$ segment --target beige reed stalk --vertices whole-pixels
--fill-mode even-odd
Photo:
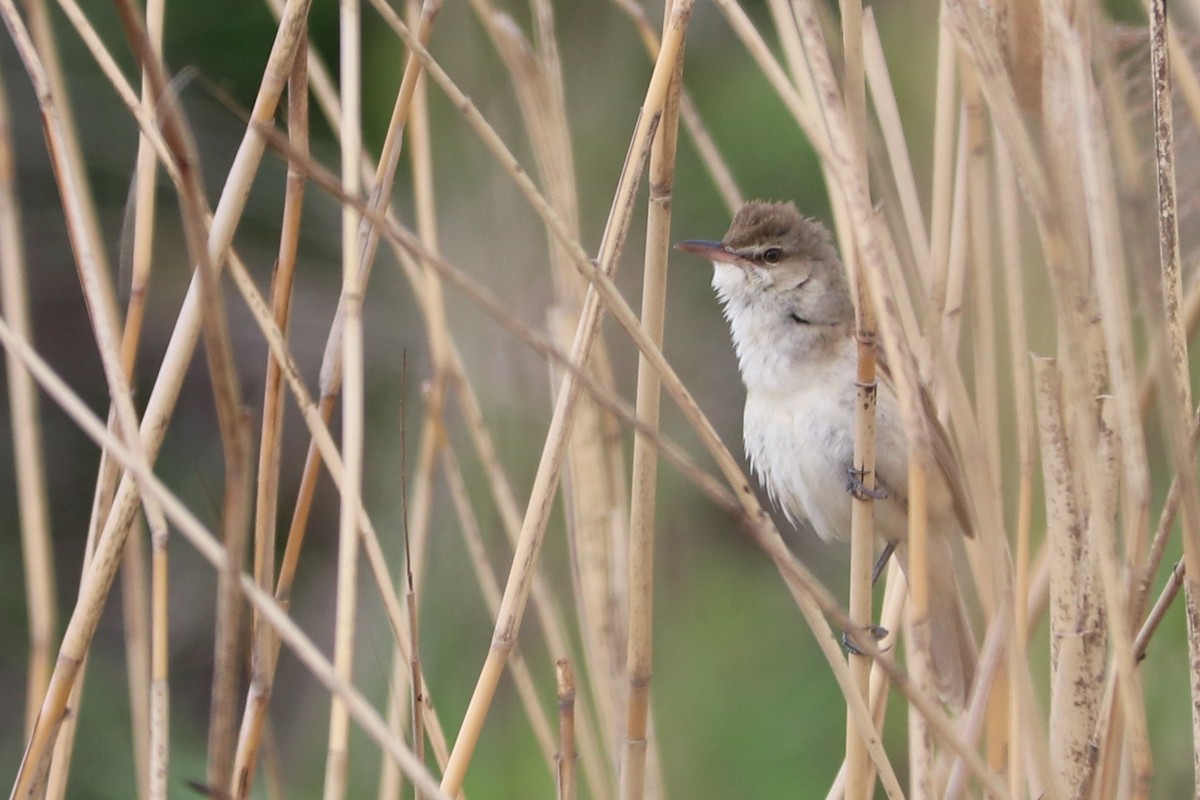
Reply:
[[[548,4],[536,5],[539,47],[536,57],[516,27],[481,1],[473,5],[513,76],[534,147],[534,154],[549,191],[566,219],[576,219],[574,185],[557,53],[554,48],[553,21]],[[610,432],[612,421],[588,410],[585,402],[579,415],[589,422],[577,422],[569,456],[573,478],[568,496],[573,521],[572,532],[576,552],[582,552],[593,541],[607,549],[610,538],[623,539],[613,528],[614,509],[625,504],[606,495],[620,484],[609,473],[617,474],[620,453]],[[474,442],[508,537],[515,543],[521,524],[507,479],[501,471],[475,397],[449,336],[441,306],[439,278],[430,270],[427,285],[439,291],[424,302],[433,360],[448,359],[446,373],[452,377],[469,434]],[[551,652],[571,656],[571,647],[560,615],[542,577],[534,575],[531,595]],[[590,606],[603,611],[585,615],[585,644],[594,630],[612,630],[608,569],[599,583],[581,568],[582,597],[589,596],[588,587],[599,586],[598,601]],[[606,780],[598,745],[581,704],[579,735],[585,773],[594,790]],[[532,686],[520,668],[513,672],[535,731],[543,730],[542,715],[533,699]],[[557,238],[552,237],[555,286],[578,284],[575,272],[568,265]],[[442,380],[435,374],[432,391],[426,395],[427,414],[439,413]],[[593,354],[592,370],[598,379],[613,383],[602,349]],[[392,28],[405,37],[407,30],[386,5],[374,4]],[[612,644],[599,646],[601,657],[615,651]],[[602,676],[612,671],[600,666],[592,674]],[[596,434],[584,438],[582,431],[596,426]],[[410,260],[407,253],[398,251],[402,264]],[[600,708],[607,711],[615,703],[605,703]],[[582,299],[582,284],[575,290]]]
[[[127,475],[121,482],[113,503],[113,509],[97,542],[95,566],[86,577],[60,649],[60,660],[50,684],[61,687],[47,695],[14,792],[14,797],[25,797],[34,779],[33,769],[44,757],[64,712],[67,696],[79,674],[79,663],[95,630],[102,601],[106,597],[137,506],[138,495],[135,481]],[[163,361],[160,378],[150,396],[142,424],[143,442],[149,458],[156,454],[179,392],[183,374],[198,339],[201,313],[198,275],[190,288]],[[265,144],[265,136],[252,124],[243,140],[215,215],[208,242],[210,260],[217,265],[227,249]],[[288,6],[266,69],[264,81],[251,118],[264,123],[271,120],[298,41],[297,35],[308,8],[308,0],[294,0]],[[16,19],[11,0],[0,2],[7,24]]]
[[[275,554],[284,407],[283,379],[284,365],[269,351],[266,366],[254,512],[254,577],[263,591],[271,591],[275,580]],[[253,620],[249,687],[238,737],[230,794],[239,800],[249,795],[266,718],[265,713],[250,713],[251,709],[265,709],[272,694],[279,645],[273,633],[256,612]],[[288,160],[278,254],[271,286],[271,305],[274,322],[285,339],[289,326],[292,295],[302,217],[302,205],[305,185],[304,174],[298,163]],[[307,38],[301,40],[288,81],[288,135],[291,146],[301,153],[308,153],[308,115]]]
[[[1182,296],[1176,200],[1174,135],[1171,100],[1171,68],[1166,43],[1167,24],[1165,0],[1150,0],[1150,21],[1153,103],[1155,126],[1155,162],[1157,182],[1159,251],[1162,281],[1165,338],[1169,357],[1161,372],[1160,404],[1166,435],[1171,447],[1172,464],[1179,476],[1182,496],[1182,528],[1184,561],[1186,565],[1184,585],[1188,624],[1188,642],[1192,707],[1194,773],[1200,782],[1200,624],[1196,624],[1200,616],[1200,488],[1196,484],[1196,461],[1187,445],[1191,400],[1188,349],[1180,314]]]
[[[407,63],[394,107],[377,172],[372,183],[372,207],[378,209],[387,204],[400,153],[400,135],[404,128],[422,64],[411,57]],[[320,463],[315,439],[309,446],[289,533],[287,546],[277,582],[276,595],[284,603],[290,595],[293,578],[303,542]],[[344,316],[343,302],[339,301],[339,306],[327,343],[321,367],[321,394],[320,427],[327,428],[342,379],[343,334]],[[340,100],[328,82],[327,74],[314,54],[306,52],[312,72],[313,88],[319,100],[324,99],[322,106],[337,134],[342,135]],[[363,287],[372,264],[378,237],[373,227],[364,221],[357,232]],[[260,730],[264,722],[269,694],[247,705],[243,721],[243,731]],[[423,6],[419,35],[426,41],[430,35],[441,2],[431,0]],[[248,736],[239,745],[239,763],[246,767],[250,750],[256,747],[257,737]],[[382,565],[371,556],[373,573],[380,576]],[[246,782],[249,776],[240,773],[239,781]],[[273,5],[272,10],[280,14],[279,5]]]
[[[563,488],[571,549],[576,606],[602,741],[594,744],[583,703],[578,704],[580,738],[589,782],[609,781],[609,769],[597,770],[593,752],[602,744],[613,754],[621,744],[620,712],[624,695],[622,652],[628,602],[627,577],[623,570],[628,542],[624,456],[611,414],[588,391],[581,399],[567,452]],[[512,19],[491,9],[490,4],[475,0],[474,5],[512,77],[544,192],[574,241],[579,239],[579,216],[575,172],[559,54],[555,45],[554,18],[550,4],[542,0],[535,4],[536,38],[531,46]],[[569,349],[587,289],[587,281],[573,265],[566,245],[547,229],[555,302],[546,322],[560,349]],[[599,338],[587,368],[590,379],[612,392],[615,381],[605,340]],[[575,660],[567,638],[557,623],[545,631],[553,656]],[[539,584],[545,583],[535,576],[533,598],[540,617],[545,617]],[[551,370],[551,382],[556,385],[562,373]]]
[[[857,250],[859,273],[855,279],[861,293],[866,287],[887,285],[886,264],[879,238],[885,231],[874,223],[874,214],[869,195],[865,165],[854,153],[852,125],[843,106],[820,25],[812,6],[797,7],[797,20],[812,73],[815,91],[828,134],[830,157],[826,165],[845,202],[850,241]],[[883,342],[896,380],[896,387],[913,452],[910,464],[909,490],[910,612],[914,621],[909,664],[921,692],[929,689],[927,628],[928,612],[927,579],[925,575],[925,525],[924,500],[925,474],[932,466],[931,450],[912,356],[903,337],[895,301],[886,294],[873,294]],[[923,733],[910,742],[910,753],[914,754],[914,783],[928,789],[929,769],[927,738]],[[875,737],[873,726],[862,728],[863,720],[855,714],[863,738]],[[856,449],[860,440],[861,428],[856,431]],[[917,714],[909,719],[921,719]]]
[[[875,550],[874,505],[869,493],[875,489],[875,418],[877,397],[876,358],[877,328],[869,284],[864,279],[860,251],[853,246],[842,251],[855,291],[857,358],[853,467],[860,472],[864,491],[853,497],[850,535],[849,612],[852,623],[851,637],[871,628],[873,612],[871,573]],[[843,100],[848,125],[850,156],[862,165],[860,175],[865,179],[867,175],[866,89],[863,50],[863,10],[860,0],[841,0],[843,75]],[[845,734],[846,800],[865,800],[873,793],[874,777],[863,735],[854,725],[853,713],[847,708]],[[866,700],[869,695],[871,663],[865,655],[851,651],[848,658],[854,690]],[[807,45],[813,47],[815,38],[808,38]]]
[[[699,435],[706,449],[715,457],[729,486],[734,488],[737,501],[730,505],[726,493],[701,480],[705,493],[745,525],[775,563],[814,630],[822,631],[817,642],[844,691],[849,679],[844,656],[828,633],[821,614],[829,615],[837,626],[849,627],[848,616],[800,562],[794,558],[757,501],[736,459],[730,454],[658,348],[648,341],[635,315],[607,277],[579,251],[572,254],[578,267],[591,279],[618,323],[655,365],[666,388]],[[950,722],[927,695],[915,691],[897,665],[868,641],[865,648],[914,705],[919,708],[939,735],[966,761],[970,771],[982,781],[991,796],[1003,796],[1002,786],[990,776],[981,759],[953,730]],[[416,254],[479,303],[500,322],[516,332],[522,327],[503,307],[450,265],[423,249],[415,238],[379,217],[374,222],[386,229],[388,237]],[[432,76],[442,85],[506,166],[516,162],[466,100],[419,46],[415,48]],[[552,227],[557,237],[563,235],[551,211],[523,172],[512,170],[510,174],[535,208]],[[890,798],[903,795],[878,738],[872,736],[868,744]],[[355,202],[341,193],[339,182],[318,165],[312,163],[310,177],[343,202]],[[869,709],[852,692],[846,696],[863,730],[870,730]],[[588,386],[586,375],[553,347],[543,343],[544,352],[551,354],[576,375],[582,385]],[[528,329],[521,337],[533,344],[539,338]],[[686,474],[701,478],[693,469]],[[687,461],[673,458],[681,466]],[[372,213],[363,205],[364,215]],[[674,451],[664,447],[664,455]],[[287,147],[276,139],[276,146]]]
[[[164,800],[168,796],[167,783],[170,747],[169,726],[169,573],[168,540],[160,529],[151,541],[150,587],[146,586],[145,548],[139,535],[129,538],[123,568],[123,607],[126,623],[128,684],[130,691],[135,763],[140,797]],[[122,363],[132,386],[150,282],[155,228],[158,165],[153,141],[143,133],[139,137],[134,180],[133,236],[130,266],[130,290],[122,335]],[[146,24],[149,48],[161,58],[166,0],[155,0],[146,4]],[[143,107],[153,110],[156,100],[150,74],[143,68],[141,99]],[[103,490],[109,507],[117,478],[115,468],[102,471]]]
[[[129,579],[126,583],[131,602],[126,604],[128,621],[127,638],[131,668],[129,674],[131,693],[131,713],[135,726],[134,743],[135,761],[139,766],[140,791],[145,792],[146,734],[148,727],[145,687],[145,616],[139,613],[145,606],[144,601],[131,597],[145,594],[137,588],[145,579],[138,580],[140,573],[127,571]],[[63,99],[68,97],[48,11],[45,2],[32,2],[27,8],[30,31],[54,96]],[[69,710],[57,741],[46,793],[51,799],[65,795],[77,717],[73,711],[79,707],[82,683],[75,685],[68,703]],[[83,569],[88,569],[97,529],[107,512],[111,481],[116,478],[102,454],[100,475],[104,476],[98,481]],[[65,150],[72,163],[83,164],[70,104],[63,102],[58,110],[57,117]],[[96,211],[85,173],[75,169],[73,180],[80,189],[74,201],[81,208],[85,231],[95,231]],[[94,252],[103,252],[93,236],[89,248]],[[109,414],[115,425],[115,407]],[[142,570],[140,556],[135,565]],[[127,566],[135,563],[133,559],[126,559]]]
[[[208,783],[214,786],[228,786],[233,766],[236,719],[235,704],[240,662],[242,596],[237,586],[245,558],[250,499],[250,459],[247,421],[244,417],[219,278],[219,270],[207,252],[208,206],[198,172],[199,160],[193,137],[174,96],[168,93],[165,72],[157,53],[148,48],[148,39],[142,18],[128,0],[122,0],[117,6],[124,30],[159,100],[160,128],[179,170],[178,194],[187,253],[200,276],[203,336],[219,426],[225,470],[225,484],[222,502],[222,528],[227,558],[218,577],[217,616],[212,698],[210,708]]]
[[[728,165],[724,160],[699,114],[689,93],[681,86],[680,97],[680,118],[715,186],[721,196],[726,209],[732,214],[743,203],[743,196]],[[660,45],[660,36],[651,23],[644,8],[634,0],[612,0],[613,4],[629,17],[634,24],[651,59],[656,59]]]
[[[1009,646],[1009,674],[1014,677],[1026,674],[1029,635],[1028,616],[1025,609],[1030,592],[1030,571],[1035,437],[1031,404],[1031,380],[1028,366],[1024,284],[1022,278],[1022,253],[1016,187],[1010,159],[1002,143],[998,142],[996,148],[996,180],[1001,251],[1010,342],[1010,366],[1013,377],[1018,453],[1018,497],[1015,520],[1010,525],[1016,529],[1013,604],[1014,623]],[[1017,796],[1024,778],[1023,746],[1035,740],[1025,732],[1025,721],[1033,711],[1022,702],[1023,694],[1017,687],[1010,694],[1007,774],[1010,794]]]
[[[210,564],[218,568],[226,561],[221,544],[165,486],[151,471],[142,466],[123,444],[113,436],[87,406],[30,347],[27,341],[14,335],[6,324],[0,321],[0,345],[20,359],[45,391],[89,437],[112,452],[114,458],[154,495],[170,521]],[[240,584],[247,599],[279,633],[281,638],[310,672],[331,694],[342,698],[351,716],[388,756],[396,759],[413,781],[434,800],[448,800],[448,796],[439,790],[431,774],[387,729],[385,722],[357,690],[339,679],[333,666],[273,598],[258,587],[250,576],[242,576]]]
[[[21,542],[29,623],[29,660],[26,687],[25,734],[31,732],[53,668],[53,643],[58,617],[50,533],[50,523],[42,445],[41,425],[34,385],[28,371],[11,355],[5,362],[11,420]],[[11,119],[4,76],[0,73],[0,302],[4,318],[16,333],[27,340],[32,340],[29,312],[25,257],[17,190]]]
[[[579,393],[579,384],[573,374],[563,380],[531,495],[491,647],[443,778],[442,789],[455,794],[460,788],[508,653],[513,646],[528,595],[534,565],[542,542],[561,468],[564,444],[570,433]],[[600,274],[610,275],[623,242],[633,196],[645,162],[646,152],[660,118],[671,74],[680,55],[683,35],[691,8],[689,0],[682,0],[672,10],[672,24],[654,71],[631,143],[630,156],[622,173],[597,261]],[[596,333],[601,305],[596,292],[589,291],[572,351],[572,362],[586,365]]]
[[[82,199],[88,191],[82,179],[83,167],[69,141],[58,108],[65,100],[57,95],[27,30],[9,2],[0,8],[37,93],[44,121],[44,129],[67,219],[68,234],[77,258],[79,277],[92,318],[97,344],[122,434],[130,442],[136,444],[137,421],[124,371],[121,366],[117,338],[115,298],[103,256],[95,215]],[[20,774],[25,778],[23,791],[32,791],[48,766],[46,746],[52,742],[61,719],[46,719],[43,711],[30,735],[31,743],[37,743],[36,760],[30,759],[30,747]],[[66,704],[74,686],[56,680],[57,668],[46,691],[45,702]],[[147,516],[156,532],[165,527],[161,511],[153,500],[146,503]],[[65,785],[65,770],[61,768],[56,774],[55,787]],[[60,764],[65,764],[70,755],[64,751]]]
[[[631,476],[629,539],[627,688],[624,748],[620,759],[621,771],[620,800],[641,800],[646,790],[648,752],[650,748],[650,699],[651,695],[655,522],[658,460],[656,446],[646,435],[635,435]],[[643,274],[641,324],[652,343],[661,348],[663,337],[670,230],[683,60],[679,57],[676,64],[650,154],[649,175],[649,203]],[[644,354],[639,353],[636,416],[654,431],[658,426],[661,397],[660,379]],[[670,21],[671,2],[664,5],[664,20]]]
[[[576,691],[574,678],[569,662],[564,659],[559,659],[556,664],[556,690],[559,712],[559,746],[557,756],[557,771],[556,796],[557,800],[576,800],[577,794],[575,735],[575,707]]]
[[[343,325],[341,339],[343,375],[342,392],[342,455],[345,474],[340,503],[334,662],[339,679],[352,684],[358,584],[358,545],[357,514],[361,504],[362,473],[364,444],[364,380],[362,312],[364,282],[357,235],[361,216],[352,204],[342,204],[342,291],[339,303]],[[361,31],[360,4],[355,0],[343,0],[339,4],[339,91],[341,99],[341,179],[345,191],[352,197],[359,195],[361,143]],[[349,715],[342,701],[335,696],[331,705],[324,793],[325,800],[338,800],[345,796],[349,758]]]

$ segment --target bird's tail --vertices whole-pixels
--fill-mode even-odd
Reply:
[[[928,542],[929,624],[933,676],[941,700],[956,711],[963,708],[973,681],[977,658],[977,644],[961,596],[956,578],[955,560],[951,544],[944,536],[933,533]],[[896,555],[903,570],[908,575],[908,549],[906,543],[897,544]]]

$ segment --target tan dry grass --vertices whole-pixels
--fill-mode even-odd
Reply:
[[[134,710],[139,793],[152,798],[169,794],[167,520],[220,574],[206,783],[215,796],[247,796],[263,741],[280,643],[287,644],[331,698],[324,796],[346,796],[351,719],[387,754],[379,796],[399,797],[403,774],[423,797],[459,796],[503,674],[510,670],[561,798],[576,797],[575,744],[591,797],[664,795],[650,712],[657,461],[660,454],[738,521],[775,565],[811,628],[846,700],[846,762],[830,796],[870,797],[877,777],[888,796],[1148,797],[1155,770],[1140,667],[1148,639],[1180,587],[1190,613],[1198,601],[1200,498],[1195,472],[1183,259],[1178,245],[1168,51],[1192,100],[1197,83],[1161,1],[1149,3],[1160,251],[1157,260],[1127,238],[1119,211],[1149,145],[1137,142],[1112,78],[1113,45],[1097,6],[944,2],[936,54],[933,175],[915,171],[873,17],[851,0],[841,5],[842,46],[831,45],[826,13],[811,2],[771,3],[775,31],[758,30],[736,2],[716,4],[822,160],[838,234],[859,294],[862,407],[869,409],[876,330],[896,374],[914,454],[910,479],[910,587],[892,569],[882,618],[894,629],[906,604],[905,672],[888,643],[846,663],[830,631],[870,620],[870,504],[856,504],[849,614],[788,549],[730,453],[662,352],[677,113],[730,206],[742,196],[688,96],[682,51],[692,3],[680,0],[666,14],[661,43],[639,7],[621,2],[655,62],[595,261],[583,246],[562,68],[551,5],[533,3],[534,44],[485,0],[471,4],[514,80],[542,186],[537,186],[487,119],[427,50],[441,6],[434,0],[409,8],[411,28],[380,1],[371,6],[410,51],[377,170],[362,150],[360,7],[342,3],[339,84],[304,45],[308,2],[272,5],[282,22],[244,138],[212,215],[196,172],[196,146],[160,63],[162,5],[118,7],[144,79],[139,97],[80,8],[64,1],[67,16],[141,128],[133,222],[131,302],[122,326],[46,11],[38,2],[24,18],[8,0],[0,10],[36,91],[76,262],[113,405],[108,424],[91,414],[30,346],[8,130],[0,117],[0,205],[4,314],[31,617],[29,744],[12,796],[63,796],[85,660],[119,565],[126,565],[131,692]],[[425,79],[443,92],[547,227],[556,305],[542,334],[439,253]],[[401,592],[362,497],[366,426],[362,307],[379,242],[397,255],[421,311],[433,372],[424,398]],[[919,383],[934,387],[969,473],[981,530],[968,549],[983,618],[979,678],[964,716],[951,720],[928,692],[923,486],[930,459]],[[490,649],[456,737],[445,736],[417,648],[418,614],[440,471],[495,623]],[[529,503],[521,510],[445,311],[444,281],[552,363],[554,408]],[[94,543],[52,674],[49,644],[55,618],[37,421],[28,374],[104,449],[93,517]],[[225,462],[220,544],[151,470],[199,335],[203,334]],[[291,279],[306,183],[342,204],[342,288],[314,403],[287,344]],[[175,186],[195,278],[140,423],[129,385],[151,276],[156,162]],[[324,465],[341,491],[334,657],[326,660],[287,613],[319,468]],[[288,159],[289,174],[272,299],[264,300],[230,243],[268,146]],[[270,345],[256,491],[249,492],[249,451],[219,277],[224,262]],[[365,558],[395,640],[392,697],[383,715],[354,687],[360,558]],[[273,558],[285,382],[301,408],[312,441],[282,563]],[[507,583],[496,581],[459,459],[481,464],[513,556]],[[640,314],[634,312],[613,281],[645,172],[651,185]],[[558,667],[558,735],[539,701],[538,670],[520,657],[516,639],[530,598]],[[561,479],[568,504],[575,579],[566,595],[536,571]],[[1025,275],[1047,274],[1059,358],[1030,360]],[[599,324],[606,313],[640,353],[634,406],[621,397]],[[879,734],[891,683],[909,706],[907,793]],[[308,155],[306,98],[311,90],[341,141],[339,177]],[[712,475],[657,430],[664,388],[718,469]],[[1041,709],[1029,642],[1048,597],[1052,658],[1048,710]],[[235,742],[243,599],[254,609],[250,689]],[[390,202],[404,149],[413,151],[415,235]],[[1179,509],[1183,557],[1150,613],[1144,612]],[[129,541],[139,507],[151,523],[151,572]],[[1151,538],[1152,481],[1169,475],[1172,483]],[[1188,630],[1193,700],[1200,692],[1200,631]],[[870,412],[860,419],[857,459],[871,464]],[[630,475],[616,436],[622,424],[635,430]],[[290,101],[286,139],[272,125],[286,84]],[[1039,462],[1045,500],[1043,536],[1034,510]],[[1153,425],[1160,424],[1170,453],[1147,452]],[[566,607],[577,613],[583,657],[575,655]],[[1157,385],[1158,418],[1145,415],[1146,385]],[[341,401],[340,450],[328,427]],[[1007,429],[1017,430],[1015,455],[1000,445]],[[897,197],[899,210],[876,208],[877,196]],[[929,180],[929,213],[920,204],[920,180]],[[469,455],[450,433],[465,428]],[[427,764],[427,735],[441,786]],[[782,64],[766,41],[779,38]]]

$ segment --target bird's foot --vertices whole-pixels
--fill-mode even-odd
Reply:
[[[841,642],[844,650],[848,653],[854,655],[866,655],[855,645],[849,631],[843,630],[841,636]],[[882,626],[871,624],[864,627],[864,631],[877,643],[888,635],[888,630]]]
[[[847,471],[848,475],[847,490],[854,498],[861,500],[882,500],[887,499],[889,495],[883,487],[878,486],[871,488],[867,487],[863,480],[867,474],[865,470],[851,466]]]

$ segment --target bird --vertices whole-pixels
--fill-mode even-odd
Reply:
[[[855,311],[846,272],[826,226],[800,213],[794,203],[753,200],[741,205],[721,241],[687,240],[675,244],[676,249],[707,258],[714,265],[712,284],[727,320],[746,396],[743,424],[744,447],[752,470],[772,501],[795,527],[805,520],[825,542],[849,541],[853,494],[866,491],[854,461],[857,343],[855,336]],[[927,491],[929,529],[928,550],[929,616],[933,679],[940,697],[948,706],[961,710],[973,679],[978,650],[956,578],[953,536],[974,536],[965,486],[945,429],[929,414],[937,469],[930,473]],[[910,449],[895,389],[880,351],[876,414],[876,488],[868,492],[875,501],[875,531],[886,547],[874,575],[892,550],[907,574],[907,483]],[[925,392],[927,411],[933,405]]]

